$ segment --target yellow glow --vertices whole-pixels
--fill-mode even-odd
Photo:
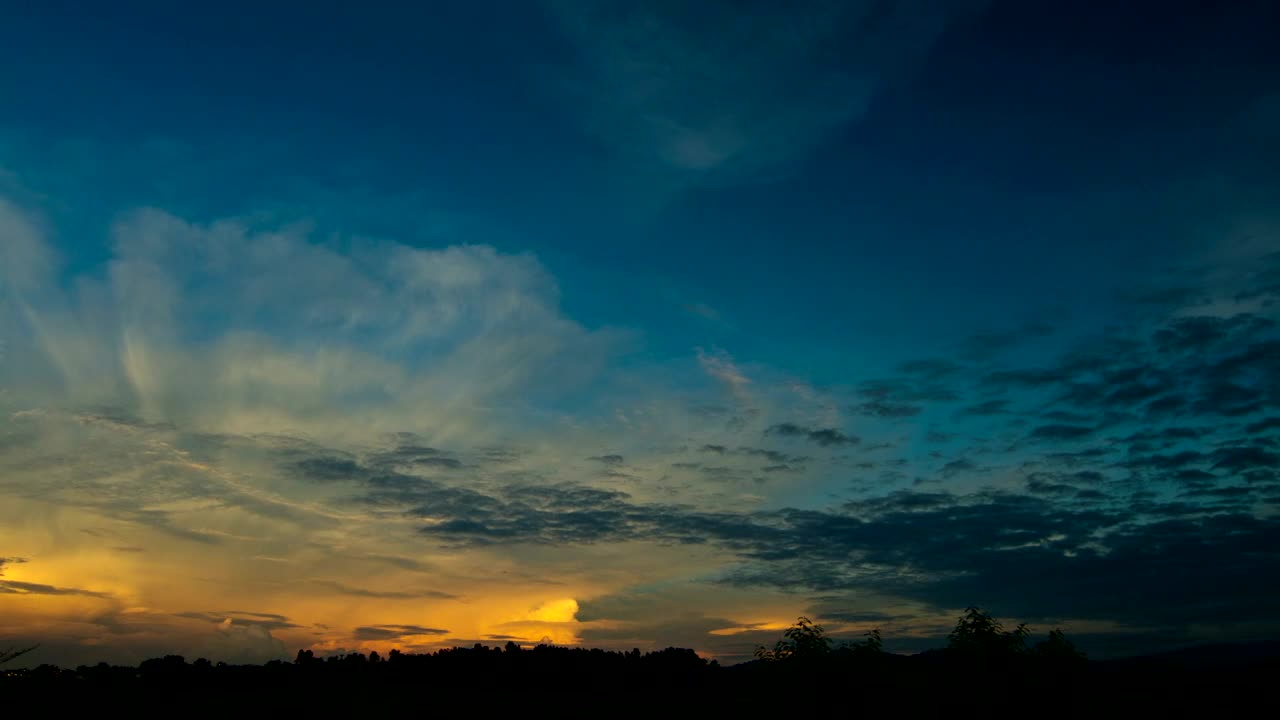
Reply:
[[[748,625],[730,627],[717,629],[709,631],[709,634],[720,636],[730,636],[753,631],[763,631],[784,630],[790,627],[794,621],[769,621],[758,623],[752,623]]]
[[[530,611],[525,619],[530,621],[551,623],[574,622],[579,608],[578,602],[572,598],[563,598],[546,602]]]

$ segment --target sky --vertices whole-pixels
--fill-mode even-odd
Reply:
[[[880,627],[890,651],[937,647],[966,605],[1043,633],[1060,626],[1095,658],[1197,643],[1280,638],[1280,64],[1274,3],[1009,0],[794,2],[145,3],[65,4],[55,1],[0,6],[0,649],[39,643],[27,664],[129,663],[170,653],[237,663],[340,652],[545,642],[621,649],[687,647],[726,663],[741,662],[804,614],[839,639]]]

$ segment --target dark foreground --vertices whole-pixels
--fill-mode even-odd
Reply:
[[[0,700],[6,717],[64,716],[78,713],[197,715],[308,713],[399,713],[422,717],[442,714],[616,716],[659,713],[672,716],[855,715],[869,711],[917,714],[921,711],[992,715],[1054,715],[1208,711],[1219,717],[1269,716],[1275,709],[1274,683],[1280,672],[1280,649],[1273,647],[1170,655],[1102,662],[1073,658],[988,658],[940,650],[910,657],[884,653],[839,653],[722,667],[687,650],[673,649],[645,654],[541,646],[523,649],[510,645],[506,649],[480,647],[442,651],[428,656],[394,653],[387,659],[357,654],[320,660],[301,652],[297,661],[248,666],[189,662],[176,656],[146,661],[140,667],[85,666],[72,670],[48,667],[0,672]]]

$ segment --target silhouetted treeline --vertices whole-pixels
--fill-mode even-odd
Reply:
[[[322,658],[302,649],[292,662],[274,661],[261,665],[232,665],[172,656],[147,660],[135,668],[102,664],[69,670],[48,666],[0,673],[0,700],[12,707],[33,702],[46,712],[98,709],[174,708],[194,703],[201,712],[334,711],[461,712],[484,715],[544,709],[560,714],[625,715],[637,710],[758,716],[768,709],[799,711],[829,709],[844,714],[867,711],[972,710],[994,715],[1060,711],[1185,710],[1192,705],[1217,710],[1270,698],[1270,684],[1280,670],[1280,646],[1231,646],[1112,661],[1090,661],[1060,629],[1033,645],[1025,625],[1009,630],[979,608],[970,608],[950,633],[946,647],[909,656],[884,652],[878,629],[853,642],[834,643],[819,625],[801,617],[772,648],[759,647],[752,662],[724,667],[689,650],[673,648],[647,653],[547,646],[524,648],[509,641],[504,647],[473,646],[426,653],[349,653]]]

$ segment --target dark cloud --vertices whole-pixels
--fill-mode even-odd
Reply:
[[[440,468],[449,469],[460,469],[465,467],[463,463],[455,458],[428,456],[415,458],[412,462],[415,466]]]
[[[382,464],[411,464],[424,458],[441,456],[441,451],[435,448],[416,444],[412,442],[408,442],[393,449],[376,453],[371,457],[374,462]]]
[[[351,587],[335,581],[316,580],[313,584],[331,590],[340,594],[361,597],[392,599],[422,599],[426,598],[441,599],[458,599],[459,596],[446,592],[430,590],[396,591],[378,591],[365,588]]]
[[[882,497],[848,502],[843,505],[843,509],[854,514],[873,516],[889,512],[908,512],[918,510],[930,510],[955,505],[958,501],[957,496],[946,492],[922,492],[899,490]]]
[[[586,459],[588,460],[598,462],[608,466],[619,466],[623,464],[624,460],[623,456],[615,454],[608,454],[610,455],[592,456]]]
[[[1152,341],[1159,351],[1168,353],[1205,352],[1213,350],[1228,342],[1241,342],[1275,326],[1271,320],[1248,314],[1239,314],[1229,318],[1209,316],[1205,317],[1184,317],[1175,319],[1153,334]]]
[[[957,437],[957,434],[944,432],[934,429],[930,429],[927,433],[925,437],[926,442],[933,444],[941,444],[946,443]]]
[[[953,401],[972,390],[961,382],[977,382],[980,401],[957,410],[955,418],[1003,415],[989,437],[934,456],[941,467],[931,480],[981,471],[975,460],[1004,442],[1023,453],[1024,482],[1015,492],[986,490],[966,495],[902,490],[825,509],[710,512],[679,504],[640,503],[626,493],[571,485],[453,485],[381,470],[335,453],[316,476],[365,479],[361,501],[387,513],[399,512],[421,521],[421,536],[446,546],[565,545],[637,541],[718,547],[737,560],[717,582],[843,597],[853,591],[903,599],[938,610],[980,602],[1014,616],[1054,615],[1158,628],[1216,617],[1232,622],[1273,622],[1280,563],[1280,519],[1252,515],[1249,506],[1275,501],[1280,453],[1263,435],[1278,426],[1273,416],[1259,414],[1276,403],[1280,377],[1280,346],[1267,339],[1271,323],[1239,318],[1178,320],[1140,328],[1125,328],[1088,341],[1038,368],[1003,367],[976,377],[954,365],[900,367],[903,377],[857,384],[854,405],[863,414],[888,419],[916,414],[928,403]],[[796,458],[774,449],[704,444],[696,450],[724,465],[677,464],[716,479],[739,480],[795,468]],[[858,442],[839,429],[780,422],[764,433],[835,448]],[[926,435],[931,442],[967,436],[963,422]],[[922,468],[903,468],[886,481],[907,484]],[[732,466],[731,459],[759,458],[759,472]],[[382,637],[398,637],[399,626],[371,626]],[[707,619],[691,619],[690,627],[707,627]]]
[[[974,416],[990,416],[1002,414],[1007,412],[1011,401],[1000,399],[986,401],[965,407],[960,412],[961,415]]]
[[[857,393],[866,400],[891,405],[901,405],[924,402],[949,402],[958,399],[956,391],[949,387],[939,384],[932,378],[908,377],[901,378],[874,380],[863,382],[858,388]]]
[[[1161,470],[1166,470],[1180,468],[1190,465],[1202,463],[1208,458],[1198,451],[1188,450],[1170,454],[1154,454],[1135,457],[1125,461],[1120,465],[1132,469],[1142,469],[1147,468]]]
[[[1234,486],[1226,486],[1224,487],[1196,487],[1182,492],[1179,496],[1182,497],[1206,499],[1223,503],[1238,504],[1242,509],[1251,503],[1259,495],[1258,488]]]
[[[1252,434],[1258,434],[1266,432],[1270,430],[1280,429],[1280,416],[1273,416],[1251,423],[1245,427],[1245,432]]]
[[[1199,397],[1193,405],[1193,412],[1200,414],[1213,414],[1234,417],[1255,413],[1263,408],[1263,399],[1259,390],[1229,382],[1212,382],[1203,388]]]
[[[4,580],[0,580],[0,595],[74,595],[101,598],[111,598],[111,594],[74,588],[67,588],[44,584]],[[4,575],[6,565],[22,564],[28,562],[27,558],[17,557],[0,557],[0,579]]]
[[[1153,506],[1165,519],[1138,523],[1133,515],[1067,509],[1056,500],[997,493],[964,498],[929,498],[925,508],[909,512],[889,510],[863,522],[827,513],[786,513],[787,528],[768,550],[726,577],[725,583],[822,591],[874,589],[913,598],[939,608],[961,607],[976,597],[987,598],[986,603],[1022,617],[1057,616],[1112,619],[1145,626],[1194,622],[1209,615],[1234,621],[1274,621],[1274,593],[1280,589],[1280,521],[1243,515],[1204,515],[1204,509],[1188,505]],[[1097,533],[1106,529],[1106,550],[1095,548]]]
[[[1050,424],[1037,427],[1030,432],[1030,439],[1037,441],[1065,441],[1081,439],[1090,435],[1094,432],[1095,428],[1085,426],[1061,424]]]
[[[1027,479],[1026,484],[1027,491],[1035,495],[1059,497],[1068,497],[1078,495],[1079,489],[1074,486],[1069,484],[1053,482],[1040,477],[1032,476]]]
[[[204,611],[191,611],[187,612],[174,613],[174,617],[180,617],[199,620],[215,624],[221,624],[229,620],[233,625],[254,626],[269,632],[282,629],[298,628],[302,626],[291,622],[287,616],[271,613],[236,611],[209,612]]]
[[[114,597],[109,593],[94,591],[77,588],[60,587],[46,584],[14,581],[0,579],[0,595],[8,594],[14,595],[84,596],[104,599]]]
[[[855,436],[847,435],[835,428],[815,429],[801,426],[791,423],[783,423],[772,426],[766,430],[766,434],[788,437],[801,437],[824,447],[834,446],[851,445],[857,444],[861,440]]]
[[[377,625],[373,626],[363,626],[355,628],[353,636],[359,640],[398,640],[406,637],[421,636],[436,636],[448,634],[449,630],[415,625]]]
[[[1048,421],[1070,424],[1085,424],[1091,422],[1093,418],[1093,414],[1074,411],[1062,410],[1052,410],[1041,414],[1040,419]]]
[[[725,466],[708,466],[700,467],[699,472],[706,477],[718,480],[728,480],[739,479],[748,474],[748,471],[742,469]]]
[[[885,624],[902,620],[901,616],[875,611],[846,611],[831,609],[824,609],[821,605],[807,611],[812,615],[828,621],[856,624]]]
[[[973,462],[965,458],[960,458],[945,463],[940,470],[940,474],[945,478],[950,478],[956,475],[973,471],[978,469],[978,466]]]
[[[462,461],[436,448],[419,444],[414,434],[400,434],[402,443],[392,449],[371,453],[367,462],[370,466],[383,470],[407,467],[414,468],[433,468],[454,470],[466,467]],[[500,450],[497,455],[492,448],[482,453],[483,459],[491,461],[502,461],[505,456]]]
[[[350,457],[314,457],[296,461],[293,466],[297,474],[304,479],[317,482],[358,481],[366,479],[369,473],[365,466]]]
[[[852,411],[862,415],[883,418],[902,418],[916,416],[924,409],[920,406],[911,405],[876,400],[853,406]]]
[[[1156,430],[1145,429],[1125,437],[1123,442],[1132,443],[1155,443],[1166,447],[1177,443],[1181,441],[1196,440],[1210,432],[1210,428],[1174,427],[1167,427]]]
[[[1097,462],[1116,451],[1115,448],[1101,447],[1094,447],[1076,451],[1059,451],[1046,453],[1041,457],[1044,461],[1060,465],[1075,466]]]
[[[1202,470],[1201,469],[1180,469],[1173,473],[1172,477],[1181,482],[1196,483],[1210,482],[1216,480],[1217,476],[1212,473]]]
[[[1212,462],[1211,470],[1224,470],[1234,473],[1257,468],[1273,468],[1280,467],[1280,454],[1257,447],[1229,447],[1215,450],[1209,455]]]
[[[1154,417],[1165,417],[1175,415],[1188,405],[1188,400],[1180,394],[1170,394],[1155,399],[1148,403],[1144,407],[1144,412],[1147,416]]]
[[[1238,513],[1238,506],[1260,496],[1237,490],[1219,490],[1212,475],[1184,481],[1185,501],[1161,501],[1155,492],[1125,492],[1125,486],[1108,482],[1104,469],[1115,448],[1097,447],[1066,453],[1045,453],[1039,462],[1062,469],[1028,475],[1025,494],[985,491],[967,495],[899,490],[880,497],[852,501],[829,511],[788,509],[751,512],[709,512],[674,504],[637,503],[627,493],[572,485],[501,486],[485,492],[385,473],[381,483],[370,483],[365,502],[422,519],[421,534],[448,545],[577,544],[632,541],[717,545],[739,560],[718,582],[817,593],[856,590],[906,598],[939,608],[960,607],[977,599],[1015,614],[1047,614],[1152,625],[1202,619],[1207,608],[1229,617],[1260,618],[1280,574],[1280,534],[1276,521]],[[1253,446],[1223,446],[1208,454],[1208,462],[1227,472],[1273,471],[1276,459],[1272,450]],[[1164,473],[1187,470],[1196,458],[1175,452],[1136,454],[1121,464]],[[373,626],[364,630],[364,638],[389,639],[406,634],[400,626]],[[977,470],[973,462],[963,458],[948,461],[952,473]],[[809,438],[810,429],[796,426],[776,434]],[[1198,443],[1188,433],[1172,432],[1169,438]],[[1228,521],[1212,513],[1235,512]]]

